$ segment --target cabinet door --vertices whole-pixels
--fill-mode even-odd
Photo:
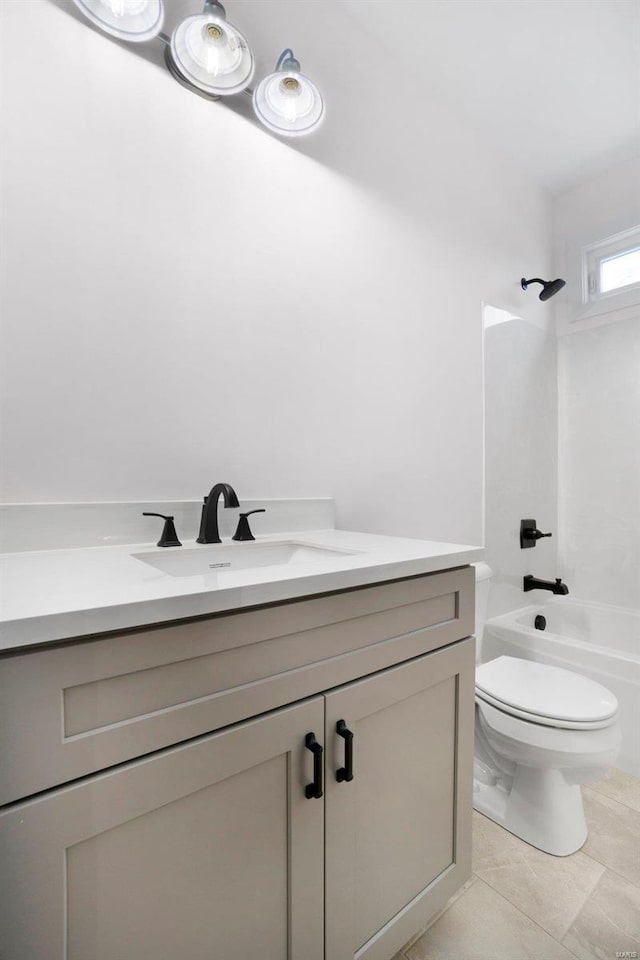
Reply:
[[[193,741],[15,806],[0,815],[0,957],[4,960],[249,960],[323,960],[323,799],[306,798],[305,785],[313,780],[313,756],[305,744],[305,735],[313,731],[321,743],[325,707],[322,696]]]
[[[326,960],[388,960],[439,909],[471,873],[471,828],[474,685],[474,644],[472,638],[342,687],[326,696],[326,795],[325,928]],[[346,739],[335,732],[340,720],[353,735],[353,780],[338,780],[335,772],[344,767]]]

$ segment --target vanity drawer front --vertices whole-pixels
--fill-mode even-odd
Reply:
[[[294,602],[34,651],[0,659],[0,727],[2,738],[0,773],[0,805],[279,707],[464,638],[473,632],[475,578],[473,568],[468,567]]]

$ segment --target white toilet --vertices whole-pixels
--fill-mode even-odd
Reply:
[[[517,658],[503,656],[476,667],[476,707],[474,765],[474,808],[536,847],[554,855],[565,856],[579,850],[588,835],[579,785],[600,779],[614,762],[619,751],[621,738],[617,716],[618,704],[614,695],[602,685],[569,670]],[[491,571],[487,564],[476,564],[476,633],[481,661],[481,643]]]

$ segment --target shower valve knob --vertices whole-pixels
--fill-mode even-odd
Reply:
[[[551,537],[553,533],[544,533],[537,529],[537,525],[535,519],[522,519],[520,527],[520,545],[522,549],[534,547],[539,539],[544,538]]]

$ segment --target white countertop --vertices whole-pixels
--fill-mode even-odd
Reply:
[[[184,543],[184,547],[161,549],[149,543],[56,550],[17,552],[0,555],[0,651],[9,651],[39,644],[249,607],[442,570],[471,563],[484,555],[481,547],[366,534],[330,529],[256,537],[255,544],[294,542],[354,553],[297,564],[218,570],[190,576],[172,576],[136,558],[132,554],[166,554],[186,549],[213,550],[217,547]],[[223,547],[241,551],[248,545],[226,541]]]

